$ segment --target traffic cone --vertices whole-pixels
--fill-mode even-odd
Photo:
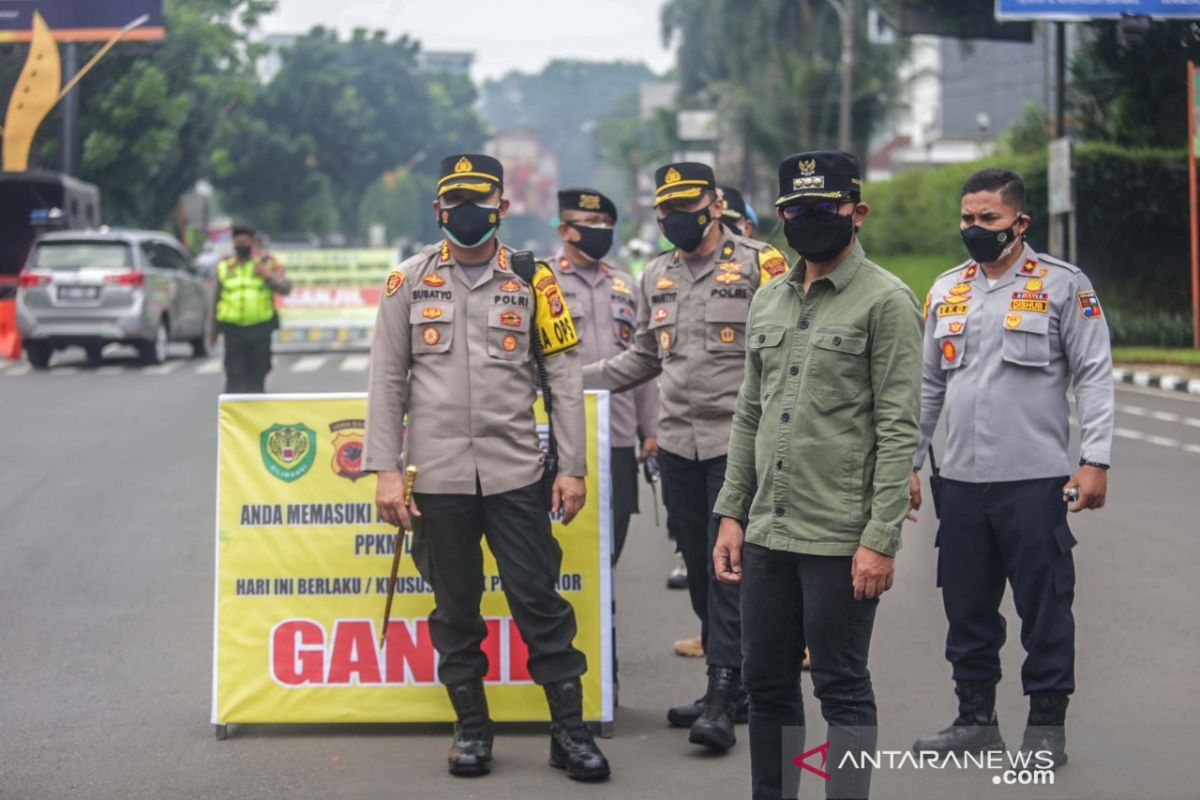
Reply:
[[[16,323],[15,300],[11,299],[0,300],[0,357],[15,360],[21,358],[22,352],[21,338]]]

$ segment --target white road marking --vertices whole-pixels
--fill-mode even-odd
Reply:
[[[1186,416],[1173,412],[1153,410],[1138,406],[1123,404],[1117,404],[1117,411],[1128,415],[1147,418],[1162,422],[1181,424],[1191,427],[1200,428],[1200,418]]]
[[[319,371],[324,366],[328,359],[324,356],[306,356],[297,360],[291,367],[290,372],[307,373]]]
[[[10,367],[1,373],[0,374],[5,377],[18,377],[28,375],[32,370],[32,366],[27,363],[19,363]]]
[[[182,367],[185,362],[178,360],[176,361],[168,361],[159,365],[147,367],[142,370],[142,375],[163,376],[168,375],[176,371]]]
[[[204,375],[217,374],[221,372],[223,368],[223,363],[221,359],[215,358],[210,358],[195,369],[195,374],[200,375]]]
[[[98,367],[94,370],[94,374],[101,375],[118,375],[126,373],[126,367],[112,365]]]
[[[57,376],[67,376],[76,374],[80,372],[79,367],[64,366],[66,367],[56,367],[50,370],[50,374]]]
[[[368,369],[370,361],[370,356],[363,354],[347,355],[341,363],[340,370],[346,372],[362,372]]]

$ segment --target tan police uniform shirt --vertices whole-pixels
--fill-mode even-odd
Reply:
[[[541,479],[543,457],[532,407],[536,397],[535,370],[530,332],[535,330],[533,292],[510,268],[511,250],[501,244],[478,283],[471,287],[444,241],[403,262],[388,278],[378,312],[371,355],[364,460],[366,471],[397,471],[404,462],[420,468],[415,490],[422,493],[476,494],[476,477],[485,496],[525,487]],[[586,439],[580,354],[574,349],[545,357],[554,403],[553,418],[558,445],[560,475],[581,477],[586,474]]]
[[[597,266],[574,266],[561,250],[550,262],[573,318],[580,341],[579,352],[585,366],[617,355],[632,347],[638,303],[638,285],[631,276],[602,262]],[[612,394],[610,399],[611,447],[637,447],[640,437],[657,436],[658,389],[655,381],[647,381],[628,391]]]
[[[789,265],[781,253],[769,244],[727,233],[708,263],[694,274],[677,249],[651,259],[642,277],[633,346],[621,354],[584,368],[585,387],[620,391],[661,375],[658,441],[662,449],[687,458],[711,459],[726,455],[735,401],[743,379],[745,352],[745,328],[752,296],[764,280],[783,273]]]

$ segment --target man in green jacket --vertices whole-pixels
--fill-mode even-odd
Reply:
[[[862,171],[855,156],[836,150],[792,155],[781,164],[778,209],[790,246],[802,256],[785,276],[762,287],[753,300],[748,322],[745,378],[736,403],[725,482],[713,512],[722,518],[713,557],[717,580],[741,584],[743,678],[749,693],[753,798],[794,798],[800,769],[780,754],[804,755],[804,721],[799,680],[803,650],[808,646],[815,694],[829,729],[829,747],[812,756],[830,776],[827,797],[867,798],[870,770],[837,769],[844,752],[875,751],[876,707],[866,660],[879,596],[891,586],[901,527],[910,506],[909,472],[917,444],[922,342],[920,306],[903,282],[867,259],[856,235],[869,210],[861,201]]]

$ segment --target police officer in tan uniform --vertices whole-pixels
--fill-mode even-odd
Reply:
[[[507,209],[501,164],[489,156],[466,154],[444,158],[434,208],[445,238],[403,263],[388,276],[379,310],[372,349],[364,459],[366,470],[378,473],[377,502],[381,516],[391,524],[414,530],[413,559],[433,588],[436,607],[430,616],[430,635],[439,654],[439,679],[446,687],[458,717],[448,767],[454,775],[481,775],[489,771],[493,734],[482,682],[489,663],[480,646],[488,632],[479,611],[484,582],[481,537],[487,536],[516,625],[529,650],[528,667],[534,681],[545,688],[552,716],[550,764],[581,781],[607,778],[610,768],[582,720],[581,676],[587,669],[586,658],[572,643],[577,629],[573,609],[555,590],[563,553],[552,535],[548,511],[561,512],[567,524],[585,503],[585,429],[580,360],[569,318],[569,312],[547,267],[531,287],[512,272],[512,252],[495,237]],[[534,341],[540,339],[555,400],[552,416],[561,463],[548,506],[543,486],[543,458],[532,408],[535,400]],[[404,462],[420,467],[410,506],[405,502]]]
[[[735,400],[743,378],[746,322],[751,299],[761,283],[787,270],[787,259],[772,246],[729,233],[718,221],[725,205],[718,196],[713,168],[698,162],[668,164],[657,170],[655,203],[662,232],[677,248],[652,259],[643,274],[633,346],[621,354],[584,369],[586,387],[620,391],[662,375],[660,387],[659,448],[669,514],[675,522],[688,569],[689,590],[694,611],[700,619],[709,676],[707,692],[701,700],[670,709],[667,717],[673,726],[690,727],[689,741],[722,752],[735,745],[734,716],[744,720],[745,706],[740,674],[742,660],[738,588],[716,582],[710,556],[717,535],[712,509],[724,480],[724,469]]]
[[[603,261],[611,247],[618,214],[614,202],[594,189],[565,189],[558,192],[561,248],[551,263],[570,309],[580,341],[579,349],[584,365],[615,356],[632,346],[638,299],[637,284],[630,275]],[[658,389],[654,381],[648,381],[627,392],[612,394],[610,401],[610,428],[613,523],[613,564],[618,560],[626,539],[631,517],[638,509],[638,462],[657,452]],[[637,450],[640,438],[642,443],[640,455]]]

